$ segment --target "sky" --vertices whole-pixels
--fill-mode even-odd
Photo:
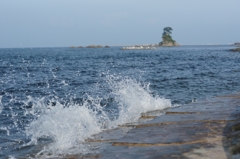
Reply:
[[[240,41],[240,0],[173,0],[14,0],[0,0],[0,48],[46,47],[61,47],[76,46],[99,45],[120,46],[140,44],[155,44],[160,42],[163,28],[168,26],[173,29],[172,36],[180,45],[229,44]]]

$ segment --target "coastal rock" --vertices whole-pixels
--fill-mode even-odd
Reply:
[[[157,49],[155,48],[159,45],[155,44],[150,44],[146,45],[140,45],[126,46],[121,49],[123,50],[146,50]]]
[[[240,46],[240,42],[237,42],[232,45],[239,46]]]
[[[165,47],[179,46],[179,44],[174,40],[173,40],[171,35],[172,33],[172,28],[170,27],[166,27],[163,29],[162,40],[159,44],[159,46],[167,46]]]
[[[177,42],[173,41],[174,42],[163,41],[159,43],[159,46],[164,47],[169,47],[176,46],[180,46]]]
[[[240,48],[234,48],[236,49],[231,49],[228,51],[235,52],[240,52]]]
[[[76,46],[78,47],[74,46],[70,46],[70,48],[84,48],[81,46]]]
[[[106,143],[107,147],[103,153],[99,154],[98,158],[143,158],[141,157],[150,158],[172,159],[181,158],[206,159],[218,158],[216,159],[235,159],[240,157],[240,121],[239,123],[240,115],[239,113],[240,109],[240,94],[234,94],[213,98],[195,103],[191,103],[180,107],[176,107],[165,110],[167,114],[154,117],[155,115],[150,113],[143,115],[154,119],[144,123],[123,125],[118,129],[100,135],[93,140],[88,140],[89,143],[100,144]],[[117,132],[123,132],[123,128],[127,129],[126,134],[122,134],[117,138]],[[114,134],[112,139],[109,134]]]
[[[85,48],[102,48],[102,46],[100,45],[90,45]]]
[[[105,46],[105,48],[111,48],[109,46]]]

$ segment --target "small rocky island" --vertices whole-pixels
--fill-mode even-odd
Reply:
[[[90,45],[88,46],[84,47],[86,48],[103,48],[103,47],[102,45]],[[72,46],[69,48],[85,48],[81,46],[74,47],[76,46]],[[105,47],[104,45],[104,48],[110,48],[110,46],[106,45]]]
[[[127,46],[122,48],[122,50],[145,50],[156,49],[158,47],[166,47],[181,46],[174,40],[173,40],[171,36],[172,32],[173,29],[170,27],[165,27],[163,30],[162,36],[162,40],[159,44],[155,44],[141,45]]]
[[[162,41],[158,44],[154,44],[138,45],[126,46],[122,47],[122,50],[147,50],[156,49],[158,47],[169,47],[180,46],[176,41],[172,39],[172,35],[171,37],[172,31],[173,29],[170,27],[165,27],[163,30],[162,37]],[[74,47],[76,46],[72,46],[69,48],[109,48],[111,47],[107,46],[107,45],[103,47],[102,45],[90,45],[85,47],[80,46]],[[239,44],[240,46],[240,43]]]
[[[103,48],[102,45],[90,45],[85,48]]]
[[[166,47],[173,46],[181,46],[174,40],[173,40],[171,36],[172,32],[173,29],[170,27],[166,27],[163,29],[162,40],[159,44],[159,46],[168,46]]]

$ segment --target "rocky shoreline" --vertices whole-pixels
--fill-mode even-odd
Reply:
[[[105,148],[98,153],[89,155],[82,156],[82,158],[101,158],[106,159],[117,158],[152,158],[171,159],[186,158],[209,159],[215,158],[222,159],[236,159],[240,157],[240,106],[240,94],[230,95],[222,96],[198,102],[188,104],[180,107],[176,107],[161,111],[155,111],[142,114],[141,120],[154,119],[143,123],[122,125],[117,129],[111,130],[97,135],[92,139],[88,140],[89,145],[105,145]],[[165,112],[165,115],[158,115]]]

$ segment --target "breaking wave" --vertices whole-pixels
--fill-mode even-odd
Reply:
[[[115,128],[124,123],[135,122],[140,118],[141,113],[153,110],[157,110],[164,109],[171,106],[171,101],[160,97],[152,95],[149,89],[149,84],[142,83],[128,77],[124,77],[113,75],[107,75],[106,80],[111,90],[107,98],[112,100],[107,100],[104,105],[102,102],[107,97],[95,97],[88,95],[86,99],[81,104],[73,103],[64,104],[55,99],[50,100],[50,102],[46,102],[46,98],[41,98],[37,99],[30,96],[28,98],[24,103],[27,106],[31,105],[31,109],[26,109],[25,116],[32,116],[32,120],[29,125],[24,129],[31,141],[26,145],[37,145],[41,139],[46,139],[51,141],[51,143],[45,146],[37,155],[42,155],[51,154],[51,156],[55,156],[68,154],[85,153],[89,153],[89,148],[84,145],[84,141],[93,135],[99,133],[104,130]],[[55,103],[51,104],[48,103]]]

